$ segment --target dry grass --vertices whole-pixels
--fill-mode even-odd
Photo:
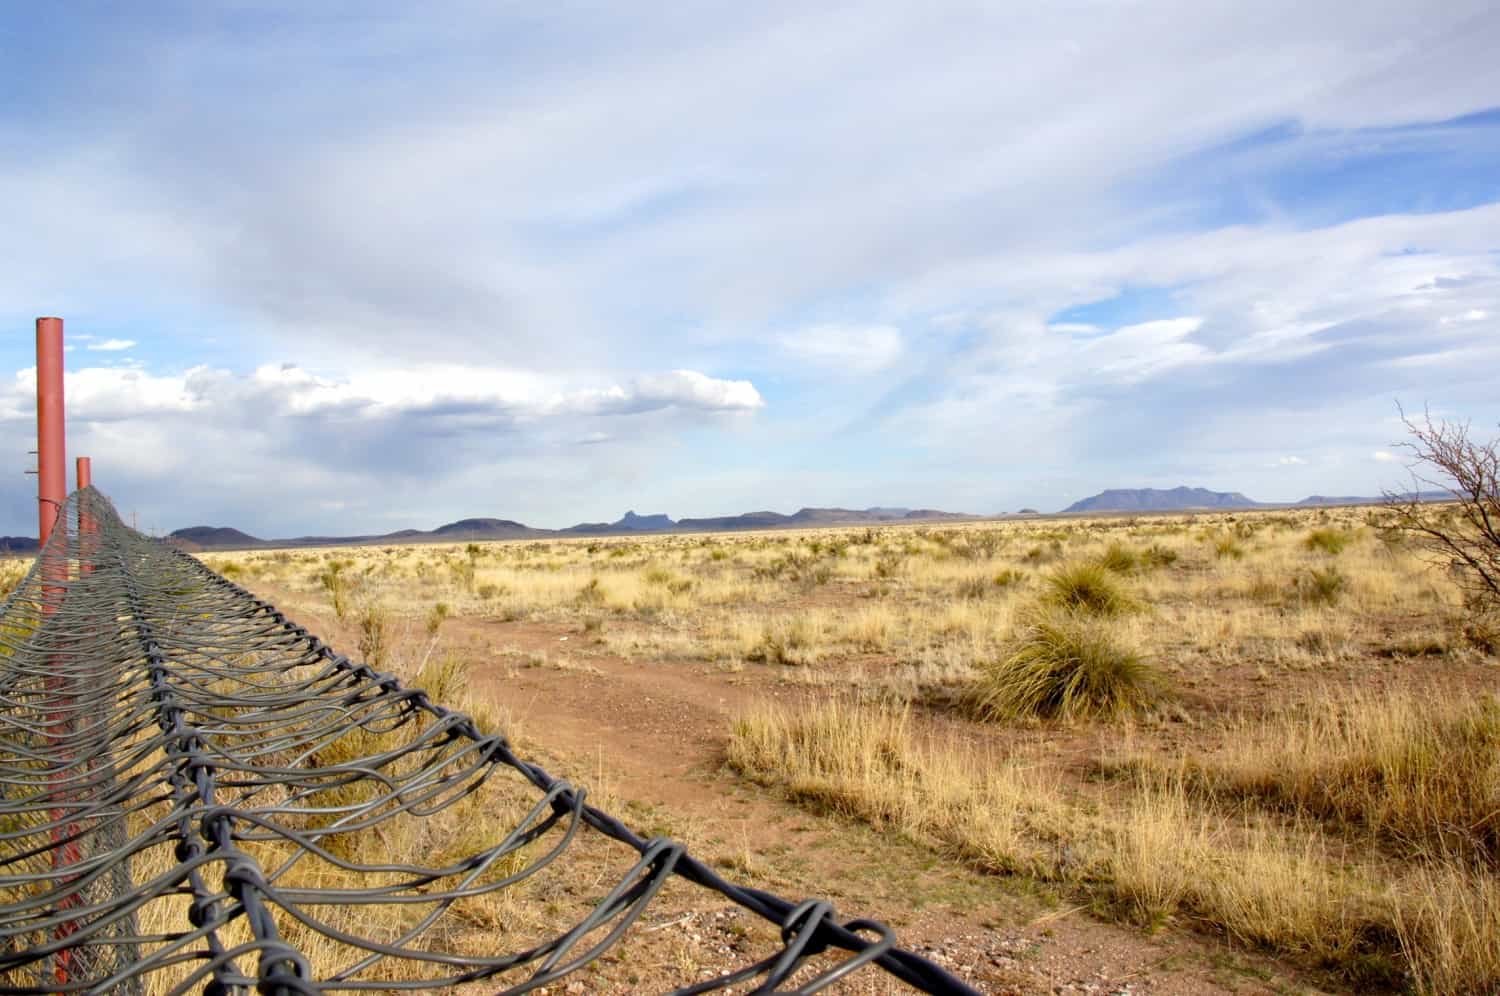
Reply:
[[[1015,759],[974,755],[950,743],[926,743],[915,735],[909,709],[834,700],[797,710],[768,705],[754,709],[736,721],[729,749],[729,764],[748,777],[783,788],[790,797],[903,833],[935,840],[965,858],[993,871],[1039,874],[1054,864],[1045,847],[1057,802],[1029,766]]]
[[[1424,994],[1490,993],[1500,991],[1500,886],[1492,868],[1476,867],[1457,860],[1421,867],[1406,883],[1407,897],[1397,909],[1396,925],[1417,991]]]
[[[1108,622],[1079,611],[1040,609],[1026,615],[1012,648],[1002,659],[983,665],[969,695],[974,708],[983,718],[1000,719],[1034,716],[1066,718],[1118,716],[1150,703],[1158,696],[1162,683],[1159,674],[1136,653],[1122,645]]]
[[[1264,817],[1225,822],[1198,804],[1182,779],[1138,783],[1125,798],[1103,811],[1056,791],[1026,759],[988,754],[954,742],[925,742],[913,729],[909,712],[884,706],[823,701],[802,707],[759,707],[734,723],[729,763],[755,781],[779,787],[790,797],[907,835],[926,839],[979,869],[1062,883],[1153,929],[1185,917],[1217,928],[1248,945],[1304,959],[1361,985],[1389,985],[1408,972],[1423,992],[1454,994],[1491,991],[1500,981],[1500,895],[1493,872],[1444,859],[1423,864],[1397,886],[1380,884],[1380,869],[1315,827],[1280,824]]]
[[[1405,979],[1423,993],[1474,993],[1499,987],[1496,913],[1497,705],[1468,691],[1500,650],[1500,624],[1467,610],[1453,579],[1433,569],[1370,509],[1319,509],[782,532],[237,553],[206,558],[311,618],[336,622],[358,639],[362,606],[382,606],[386,628],[364,627],[402,675],[444,660],[447,635],[466,618],[565,628],[588,638],[569,645],[568,671],[589,671],[592,653],[653,661],[760,690],[821,697],[807,709],[755,705],[736,724],[729,747],[735,768],[800,800],[920,840],[983,870],[1041,878],[1086,892],[1100,913],[1147,925],[1196,924],[1359,981]],[[1132,778],[1092,782],[1077,775],[1079,737],[1101,758],[1134,757]],[[1073,753],[1017,742],[1053,729]],[[860,687],[860,705],[837,693]]]
[[[1407,855],[1465,854],[1493,865],[1500,859],[1500,702],[1492,697],[1451,698],[1435,688],[1384,695],[1351,689],[1321,697],[1304,710],[1263,723],[1242,725],[1223,752],[1196,761],[1192,770],[1200,783],[1213,793],[1255,798],[1309,817],[1369,830]]]
[[[1050,573],[1044,580],[1045,590],[1043,602],[1065,610],[1107,616],[1116,616],[1137,608],[1137,602],[1127,591],[1117,576],[1121,569],[1120,555],[1117,549],[1115,567],[1108,566],[1108,561],[1098,563],[1082,562],[1065,565]]]

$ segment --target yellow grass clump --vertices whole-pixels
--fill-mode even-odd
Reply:
[[[970,691],[970,699],[979,715],[992,719],[1028,716],[1071,718],[1118,715],[1152,702],[1158,695],[1162,683],[1158,673],[1135,652],[1123,646],[1106,621],[1079,611],[1033,610],[1022,623],[1009,654],[983,666]]]

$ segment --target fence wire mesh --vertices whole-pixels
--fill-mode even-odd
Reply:
[[[185,554],[125,527],[106,498],[90,487],[70,496],[54,534],[0,612],[0,992],[265,993],[420,990],[523,993],[558,983],[623,944],[664,943],[666,933],[632,931],[669,883],[684,882],[714,891],[770,925],[742,954],[739,967],[685,980],[671,992],[815,992],[876,966],[919,991],[972,994],[973,990],[934,964],[897,946],[889,928],[871,920],[840,921],[827,901],[796,902],[727,881],[670,838],[644,839],[586,800],[586,792],[516,755],[507,739],[386,674],[343,657],[277,610]]]

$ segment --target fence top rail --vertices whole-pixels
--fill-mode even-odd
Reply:
[[[126,527],[104,495],[87,486],[69,496],[32,569],[0,608],[0,992],[262,992],[286,994],[455,988],[520,994],[554,984],[603,958],[669,944],[667,929],[637,930],[664,893],[691,885],[720,895],[765,927],[748,931],[736,968],[682,979],[673,992],[817,992],[857,971],[882,970],[921,992],[966,995],[975,991],[934,963],[899,947],[890,928],[869,919],[842,920],[826,900],[795,901],[728,881],[675,840],[644,837],[588,800],[587,792],[521,756],[504,734],[397,678],[340,654],[275,608],[184,553]]]

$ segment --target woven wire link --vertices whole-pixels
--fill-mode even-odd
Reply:
[[[877,966],[921,992],[974,992],[933,963],[898,947],[889,928],[869,920],[841,922],[827,901],[790,902],[768,892],[731,884],[668,838],[644,839],[586,800],[586,793],[516,755],[508,741],[388,675],[346,659],[266,603],[186,555],[124,526],[107,500],[91,487],[69,497],[56,531],[0,613],[0,992],[306,993],[437,989],[522,993],[555,983],[619,945],[669,881],[682,879],[718,893],[780,929],[743,966],[671,991],[816,992],[861,969]],[[556,912],[544,929],[505,905],[507,898]],[[447,818],[447,837],[434,830],[440,812]]]

